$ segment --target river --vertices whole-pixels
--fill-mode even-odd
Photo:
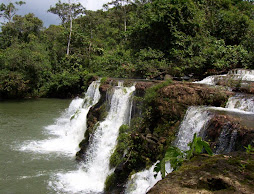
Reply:
[[[27,149],[27,150],[22,149],[28,142],[44,140],[52,138],[55,136],[48,132],[47,126],[54,124],[68,106],[71,101],[69,100],[53,99],[39,99],[35,100],[9,101],[0,102],[0,193],[8,194],[11,193],[29,194],[50,193],[57,193],[49,186],[55,174],[62,172],[66,172],[74,170],[77,168],[77,164],[74,159],[74,157],[56,152],[41,152]]]

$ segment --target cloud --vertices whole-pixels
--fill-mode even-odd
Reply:
[[[85,7],[87,8],[85,9],[91,10],[95,10],[102,9],[103,4],[105,4],[111,1],[109,0],[81,0],[80,3]]]

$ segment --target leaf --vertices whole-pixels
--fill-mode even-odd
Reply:
[[[161,162],[159,162],[155,165],[154,170],[154,172],[158,172],[156,173],[160,172],[161,168]]]
[[[197,142],[195,146],[195,153],[200,154],[202,152],[203,148],[203,146],[201,138],[199,138],[198,137]]]
[[[208,143],[207,142],[202,140],[200,143],[201,143],[208,154],[212,156],[213,154],[213,153]]]
[[[180,149],[176,147],[169,147],[166,152],[165,155],[165,161],[169,161],[173,159],[174,158],[179,157],[177,156],[182,155],[182,153]]]

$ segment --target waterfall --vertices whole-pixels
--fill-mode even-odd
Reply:
[[[240,69],[234,69],[236,70],[232,70],[228,72],[228,75],[231,75],[234,79],[248,81],[254,81],[254,70]]]
[[[189,149],[188,144],[189,143],[191,142],[195,133],[198,135],[201,130],[205,128],[211,118],[211,114],[206,110],[206,107],[201,107],[191,106],[193,107],[189,107],[185,115],[184,119],[181,124],[180,127],[175,143],[176,147],[177,147],[181,150],[185,151]]]
[[[211,85],[215,85],[222,79],[226,78],[235,80],[250,81],[254,81],[254,70],[238,69],[237,69],[229,71],[226,75],[215,75],[209,76],[200,81],[193,82],[195,83]]]
[[[254,113],[254,97],[246,97],[242,95],[236,95],[238,96],[230,97],[227,103],[226,108],[232,109],[236,109],[248,112],[250,112]]]
[[[197,133],[198,134],[201,130],[205,128],[212,116],[209,112],[206,107],[199,107],[193,106],[189,108],[188,109],[184,118],[180,126],[179,132],[176,139],[175,144],[178,148],[184,151],[189,150],[188,145],[192,140],[195,133]],[[153,166],[146,170],[137,173],[131,176],[131,180],[127,182],[125,193],[128,194],[144,194],[150,189],[159,181],[162,179],[160,174],[159,173],[157,177],[154,177],[155,173],[153,170],[156,163]],[[166,164],[166,171],[167,173],[171,173],[173,169],[171,167],[169,162],[167,163]]]
[[[200,81],[193,82],[196,83],[203,84],[212,85],[216,85],[220,79],[224,79],[222,78],[226,76],[227,75],[211,75],[213,76],[209,76]]]
[[[100,83],[99,81],[93,81],[90,85],[86,93],[84,98],[75,98],[70,104],[68,109],[63,113],[61,117],[56,120],[55,124],[45,127],[46,133],[51,136],[49,139],[37,141],[30,141],[26,142],[19,150],[26,151],[30,151],[44,153],[54,152],[72,156],[74,156],[78,150],[78,146],[81,140],[83,139],[86,128],[86,120],[89,109],[99,101],[100,97],[99,87]]]
[[[104,188],[104,184],[106,179],[112,172],[109,167],[109,160],[115,146],[116,146],[120,125],[128,123],[129,117],[129,111],[131,104],[131,96],[136,87],[133,86],[128,88],[122,86],[120,81],[117,87],[114,87],[114,91],[110,103],[110,109],[108,114],[105,120],[99,123],[97,129],[96,129],[91,142],[85,156],[86,160],[80,167],[79,170],[66,173],[58,173],[54,178],[56,179],[48,184],[52,187],[57,191],[75,193],[99,193],[103,192]]]
[[[135,174],[131,176],[131,178],[126,187],[127,188],[125,192],[127,194],[140,194],[148,192],[156,183],[162,179],[160,172],[157,176],[158,177],[154,177],[155,174],[153,170],[155,166],[158,162],[157,162],[153,165],[147,170],[142,171]]]

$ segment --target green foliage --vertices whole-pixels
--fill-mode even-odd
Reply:
[[[116,180],[116,176],[113,172],[110,176],[109,174],[107,178],[106,177],[105,186],[105,191],[108,191],[113,188],[111,187],[114,187],[114,184]]]
[[[45,88],[47,91],[47,95],[53,97],[58,97],[63,98],[68,97],[72,97],[72,96],[81,92],[81,88],[82,82],[79,75],[78,74],[74,74],[70,72],[66,71],[61,72],[63,73],[53,74],[51,76],[51,81],[46,84],[45,83]]]
[[[70,21],[70,17],[74,19],[75,18],[81,14],[84,13],[85,10],[83,6],[79,3],[75,4],[75,3],[70,4],[68,3],[63,3],[59,0],[58,3],[56,3],[54,7],[52,6],[50,6],[50,10],[49,8],[48,12],[58,15],[62,22],[62,24],[66,24],[65,23]]]
[[[28,42],[32,40],[33,40],[33,38],[40,35],[42,27],[43,27],[43,23],[39,18],[35,17],[35,15],[31,13],[28,14],[24,16],[15,15],[12,22],[9,22],[3,26],[2,27],[2,32],[3,38],[11,44],[14,40],[19,40],[19,42]]]
[[[183,153],[179,148],[175,147],[170,147],[166,150],[165,157],[160,161],[162,162],[157,163],[155,167],[154,171],[158,173],[159,172],[161,172],[162,176],[162,178],[165,178],[166,172],[165,168],[165,164],[166,162],[170,162],[171,166],[174,170],[177,170],[182,164],[185,159],[184,151]],[[155,176],[157,176],[156,174]]]
[[[193,139],[194,140],[187,145],[191,148],[186,152],[187,154],[187,159],[190,159],[194,154],[198,154],[202,153],[203,149],[210,155],[213,155],[213,153],[209,145],[206,141],[203,141],[201,137],[197,137],[196,133],[195,132]]]
[[[158,93],[159,90],[164,87],[171,84],[172,82],[172,80],[166,80],[147,89],[144,97],[144,103],[148,105],[152,103],[155,98],[157,97]]]
[[[79,110],[78,110],[71,116],[70,121],[72,120],[79,115],[81,111]]]
[[[117,145],[113,153],[110,158],[110,164],[111,168],[115,167],[119,164],[124,160],[124,152],[128,149],[130,141],[130,134],[128,133],[129,131],[129,126],[127,125],[122,125],[119,129],[119,135],[117,139]]]
[[[165,164],[166,162],[170,162],[171,166],[174,169],[172,170],[177,170],[182,164],[184,161],[189,160],[193,157],[194,154],[200,154],[205,150],[209,155],[213,155],[213,153],[209,145],[206,141],[203,141],[201,137],[197,137],[196,133],[195,132],[193,139],[194,140],[187,145],[191,148],[190,149],[186,151],[182,151],[178,148],[176,147],[172,147],[172,146],[167,149],[164,158],[158,163],[157,163],[154,169],[154,170],[156,173],[161,172],[162,176],[162,178],[165,178],[166,172],[165,168]],[[158,174],[154,175],[157,176],[157,175]]]
[[[102,77],[100,81],[102,85],[103,84],[107,81],[108,78],[106,77]]]
[[[136,54],[135,61],[132,63],[136,64],[134,65],[136,77],[145,78],[151,79],[161,75],[161,73],[164,73],[168,71],[168,65],[163,53],[162,52],[158,50],[154,50],[150,48],[146,49],[142,49],[137,53]]]
[[[13,3],[6,4],[2,3],[1,5],[0,3],[0,17],[4,17],[6,19],[10,22],[18,9],[16,7]],[[14,3],[19,6],[20,6],[24,4],[26,4],[26,2],[22,1],[18,1]]]
[[[14,98],[18,97],[20,98],[25,97],[29,89],[29,80],[26,80],[24,75],[22,73],[9,71],[10,70],[1,70],[0,73],[0,94],[1,98]]]
[[[162,79],[167,74],[174,76],[181,76],[193,73],[198,77],[208,72],[224,72],[234,68],[254,68],[254,16],[254,4],[246,1],[236,0],[218,0],[214,1],[192,0],[182,0],[127,1],[111,1],[112,6],[108,6],[106,11],[101,10],[95,11],[85,10],[80,3],[67,4],[59,1],[48,11],[59,16],[62,22],[59,26],[52,25],[44,29],[42,21],[30,13],[24,16],[15,15],[16,8],[25,2],[19,2],[0,5],[0,16],[7,19],[7,23],[2,24],[0,35],[0,71],[10,71],[18,77],[19,83],[26,85],[26,96],[43,96],[68,97],[83,92],[86,88],[91,76],[152,79]],[[156,89],[147,93],[146,100],[149,104],[156,95]],[[15,80],[10,80],[10,85],[14,84]],[[17,98],[24,96],[17,93]],[[66,57],[66,45],[68,53]]]
[[[245,148],[247,153],[250,154],[250,153],[254,153],[254,146],[253,148],[250,144],[246,147]]]

